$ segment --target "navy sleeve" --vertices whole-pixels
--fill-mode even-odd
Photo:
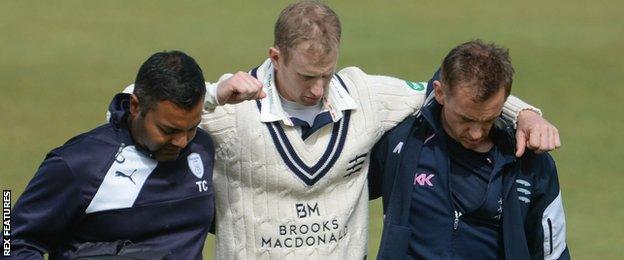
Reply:
[[[527,157],[532,157],[529,164],[536,179],[535,184],[534,194],[531,198],[531,205],[527,214],[526,229],[527,239],[531,255],[533,259],[570,259],[570,256],[566,240],[566,224],[561,193],[556,168],[554,161],[548,153],[539,155],[533,154]]]
[[[371,152],[371,161],[369,166],[368,175],[369,199],[372,200],[376,199],[382,196],[382,192],[383,180],[384,172],[383,172],[387,150],[388,143],[387,139],[387,135],[385,135],[376,143]]]
[[[80,209],[84,207],[81,201],[81,194],[75,178],[64,160],[60,157],[49,154],[42,164],[33,178],[27,186],[24,192],[17,201],[13,213],[13,218],[15,227],[12,242],[14,259],[43,259],[42,254],[54,248],[58,242],[62,241],[71,224],[79,214]]]

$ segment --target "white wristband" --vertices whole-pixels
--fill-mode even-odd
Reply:
[[[204,103],[204,108],[208,110],[211,110],[220,105],[218,101],[217,94],[217,83],[209,84],[211,83],[206,82],[206,91]]]
[[[525,102],[514,96],[510,95],[504,105],[503,110],[502,117],[507,120],[513,123],[515,129],[517,126],[517,118],[520,112],[524,110],[530,110],[535,112],[542,116],[541,110]]]

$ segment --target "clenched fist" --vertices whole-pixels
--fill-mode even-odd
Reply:
[[[218,83],[217,88],[217,100],[219,104],[235,104],[247,100],[261,99],[267,96],[263,89],[263,87],[261,82],[246,72],[236,72],[234,75],[227,79]]]

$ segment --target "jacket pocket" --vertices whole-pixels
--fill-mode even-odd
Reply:
[[[547,245],[548,251],[548,255],[552,254],[553,250],[553,233],[552,222],[550,218],[547,218],[548,228],[548,234],[547,236],[549,237],[548,242],[548,247]]]
[[[407,254],[408,247],[411,236],[411,228],[387,223],[384,224],[381,243],[378,255],[378,259],[404,259]]]

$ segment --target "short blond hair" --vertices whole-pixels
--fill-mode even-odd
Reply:
[[[294,48],[299,44],[303,42],[309,42],[311,47],[322,51],[326,54],[339,47],[341,34],[341,23],[336,13],[329,7],[325,4],[319,1],[301,1],[289,5],[281,12],[274,29],[274,46],[278,48],[287,63],[290,50]]]

